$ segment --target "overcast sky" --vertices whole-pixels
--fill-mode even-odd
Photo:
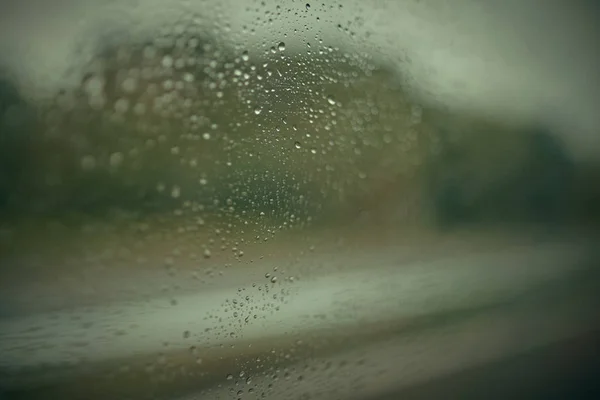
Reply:
[[[59,88],[77,84],[80,80],[83,67],[108,41],[142,41],[167,29],[175,29],[181,18],[194,18],[204,27],[214,28],[225,41],[259,55],[268,46],[284,41],[289,52],[306,51],[306,43],[322,38],[324,43],[339,47],[343,50],[368,54],[379,62],[397,70],[399,78],[419,94],[424,101],[501,118],[517,118],[528,122],[542,124],[563,137],[576,156],[587,157],[600,153],[600,97],[599,82],[600,60],[595,39],[599,36],[595,21],[598,15],[592,1],[574,0],[405,0],[343,0],[338,3],[277,1],[223,0],[117,0],[107,1],[77,0],[26,0],[21,2],[3,2],[0,11],[0,67],[17,82],[23,94],[34,98],[54,93]],[[353,38],[338,28],[338,24],[355,32]],[[254,30],[254,35],[242,31],[244,26]]]

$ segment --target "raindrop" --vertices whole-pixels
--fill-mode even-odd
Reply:
[[[257,107],[254,109],[254,113],[257,115],[261,114],[262,110],[262,108],[261,107]]]
[[[118,99],[115,103],[115,111],[120,114],[125,114],[129,108],[129,101],[126,99],[120,98],[122,99]]]
[[[128,93],[132,93],[136,90],[137,86],[137,82],[135,78],[131,77],[127,77],[122,83],[122,88],[124,92]]]
[[[330,95],[328,97],[327,95],[327,100],[330,105],[335,105],[336,103],[335,99]]]
[[[296,149],[300,149],[301,147],[301,143],[297,141],[294,143],[294,145]]]
[[[124,155],[123,154],[119,152],[115,152],[110,155],[109,160],[109,165],[114,168],[115,168],[119,167],[122,163],[124,159]]]
[[[280,42],[278,45],[278,49],[281,53],[282,52],[285,50],[285,44],[284,42]]]
[[[206,258],[210,258],[211,256],[211,251],[209,249],[205,249],[203,253],[205,259]]]
[[[87,155],[82,157],[81,161],[81,165],[82,169],[88,171],[94,169],[96,165],[96,161],[94,156],[91,155]]]
[[[145,114],[146,108],[144,104],[142,103],[138,103],[133,107],[133,111],[136,115],[140,116]]]
[[[244,51],[242,54],[242,59],[244,62],[248,62],[249,60],[249,56],[248,51]]]
[[[415,124],[421,123],[422,119],[422,108],[416,105],[411,108],[411,122],[413,122]]]
[[[227,380],[231,380],[233,379],[233,375],[232,374],[228,374],[226,377]]]
[[[174,62],[173,58],[171,56],[167,55],[163,57],[162,62],[163,67],[168,68],[172,67]]]

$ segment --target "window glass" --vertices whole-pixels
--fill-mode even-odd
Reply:
[[[590,328],[596,305],[594,230],[598,221],[598,93],[586,80],[599,64],[591,53],[595,28],[584,7],[553,3],[534,13],[538,2],[439,2],[138,1],[28,2],[0,7],[0,398],[329,399],[394,397],[407,388],[573,336]],[[548,27],[553,17],[565,22],[561,35]]]

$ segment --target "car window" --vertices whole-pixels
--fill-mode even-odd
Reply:
[[[437,2],[135,1],[108,2],[29,2],[0,6],[0,252],[0,395],[7,398],[250,399],[364,399],[398,395],[408,388],[589,331],[595,310],[595,228],[598,222],[598,92],[591,83],[598,60],[594,57],[592,7],[558,2]],[[556,18],[564,23],[559,33],[549,27]]]

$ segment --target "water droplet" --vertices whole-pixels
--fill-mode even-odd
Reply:
[[[294,147],[297,149],[300,149],[301,147],[301,143],[297,141],[294,143]]]
[[[248,62],[249,60],[249,56],[248,51],[244,51],[242,54],[242,59],[244,62]]]
[[[285,50],[285,44],[284,42],[280,42],[278,45],[278,49],[281,53],[282,52]]]
[[[254,113],[257,115],[261,114],[262,110],[262,108],[261,107],[257,107],[254,109]]]
[[[122,83],[122,90],[126,93],[132,93],[136,90],[137,86],[137,82],[135,78],[131,77],[127,77]]]
[[[275,283],[277,281],[277,277],[274,276],[269,280],[273,283]]]
[[[124,159],[124,155],[123,154],[119,152],[115,152],[110,155],[109,160],[109,165],[114,168],[115,168],[119,167],[122,163]]]
[[[417,124],[421,123],[422,119],[422,109],[420,106],[414,105],[411,109],[411,122],[414,122],[412,123]]]
[[[162,62],[163,67],[168,68],[172,67],[174,62],[173,58],[171,56],[167,55],[163,57]]]
[[[96,165],[96,161],[94,156],[91,155],[87,155],[82,157],[81,161],[81,165],[82,169],[88,171],[94,169]]]
[[[133,111],[136,115],[140,116],[145,114],[146,110],[146,106],[142,103],[138,103],[133,107]]]
[[[231,380],[233,379],[233,375],[231,374],[227,374],[226,378],[227,380]]]
[[[308,11],[310,8],[310,4],[308,3],[306,3],[306,6],[305,6]]]
[[[209,249],[205,249],[203,253],[205,259],[206,258],[210,258],[211,256],[211,251]]]
[[[204,140],[210,140],[211,136],[210,133],[206,132],[202,134],[202,136]]]
[[[171,192],[171,197],[175,198],[179,198],[181,193],[180,187],[178,186],[173,186]]]
[[[336,103],[335,99],[330,95],[328,97],[327,95],[327,100],[330,105],[335,105]]]

